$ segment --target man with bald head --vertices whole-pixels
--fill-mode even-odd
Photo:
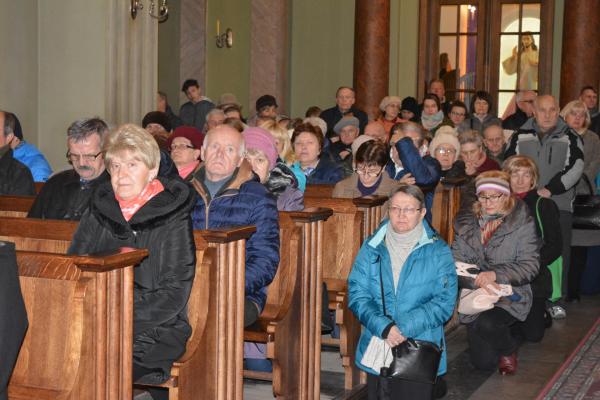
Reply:
[[[368,117],[366,113],[358,109],[354,105],[356,100],[354,88],[343,86],[338,88],[336,95],[336,106],[332,107],[321,112],[320,116],[327,124],[327,138],[335,137],[334,126],[345,116],[355,116],[359,121],[359,128],[361,135],[364,131],[365,127],[368,122]]]
[[[376,121],[372,121],[366,125],[364,132],[365,135],[373,137],[374,139],[386,144],[389,142],[389,133],[385,131],[385,129],[382,124]]]
[[[517,109],[515,113],[509,116],[503,120],[502,125],[503,128],[509,130],[518,130],[527,120],[533,116],[533,104],[537,96],[536,92],[528,90],[517,93],[516,100]]]
[[[547,95],[537,97],[533,104],[533,118],[529,119],[522,127],[513,134],[505,154],[505,159],[516,154],[528,156],[534,160],[539,170],[538,189],[538,195],[553,199],[560,211],[560,221],[563,243],[563,293],[566,293],[566,272],[569,268],[571,239],[572,205],[575,195],[575,187],[581,176],[584,168],[583,153],[583,145],[579,135],[566,124],[559,116],[559,108],[557,100],[553,96]]]
[[[483,132],[483,143],[485,147],[487,156],[501,165],[504,160],[504,153],[506,149],[506,143],[503,130],[501,126],[493,124],[486,127]]]
[[[194,229],[208,229],[238,226],[256,226],[256,231],[246,243],[245,309],[244,323],[247,327],[256,321],[265,304],[267,287],[274,278],[279,261],[279,231],[276,201],[259,181],[248,162],[244,159],[245,147],[242,133],[227,125],[219,125],[206,133],[201,150],[202,165],[193,176],[192,184],[198,194],[197,199],[192,215]]]
[[[10,145],[15,136],[16,117],[12,113],[0,111],[0,195],[35,195],[35,190],[33,177],[28,167],[17,160],[13,157],[13,151]]]

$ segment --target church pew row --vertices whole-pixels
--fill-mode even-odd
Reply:
[[[322,251],[323,223],[332,213],[329,209],[315,209],[302,212],[280,212],[281,262],[274,282],[269,286],[267,304],[257,325],[244,333],[245,340],[267,343],[267,355],[273,362],[273,374],[263,375],[244,370],[244,376],[273,380],[273,392],[276,397],[291,398],[317,398],[319,394],[319,379],[313,379],[315,372],[320,370],[320,334],[321,296],[320,275],[322,268]],[[20,239],[27,242],[25,247],[65,253],[77,223],[66,221],[56,221],[24,220],[38,232],[53,232],[54,234],[37,234],[41,238],[30,237]],[[202,329],[195,328],[188,344],[188,351],[173,367],[171,379],[161,386],[169,388],[174,398],[187,398],[178,394],[183,386],[191,387],[190,393],[196,392],[193,385],[183,385],[182,382],[202,383],[200,379],[186,378],[181,373],[202,370],[193,368],[180,368],[183,359],[190,365],[195,365],[190,348],[195,349]],[[204,284],[202,290],[195,279],[188,311],[191,319],[197,320],[200,327],[206,325],[206,315],[218,315],[218,309],[206,310],[208,293],[215,290]],[[27,204],[31,204],[32,198],[12,198],[4,202],[0,195],[0,204],[11,204],[10,210],[0,211],[9,215],[18,210],[27,210]],[[197,266],[201,266],[201,244],[205,236],[196,231]],[[197,276],[202,278],[199,282],[208,282],[209,268],[197,269]],[[212,241],[220,241],[218,237],[212,237]],[[215,294],[211,292],[210,298],[215,298]],[[289,349],[300,349],[290,353]],[[12,230],[8,225],[6,231]],[[16,205],[15,200],[22,203]]]
[[[133,321],[133,269],[147,254],[146,250],[122,249],[114,253],[101,256],[80,257],[46,253],[17,251],[17,261],[20,284],[28,316],[29,326],[18,357],[8,390],[9,399],[131,399],[132,393],[131,373]]]
[[[169,388],[171,399],[193,399],[199,396],[221,400],[230,399],[242,399],[243,341],[243,310],[245,241],[254,231],[253,226],[224,230],[194,231],[197,250],[196,274],[201,279],[195,279],[188,311],[193,333],[187,345],[185,354],[173,365],[171,378],[162,386]],[[17,250],[45,252],[61,255],[67,251],[77,223],[70,221],[59,221],[16,218],[0,218],[0,239],[15,242]],[[115,399],[131,399],[131,355],[120,357],[129,363],[112,369],[129,378],[125,381],[121,378],[109,382],[107,391],[121,390],[119,385],[126,386],[123,382],[129,382],[129,396],[100,396],[93,397],[88,394],[76,398]],[[105,284],[105,291],[102,295],[110,300],[119,286],[115,284]],[[106,313],[91,311],[86,315],[94,315],[98,318]],[[128,301],[131,316],[133,315],[132,301]],[[124,333],[110,330],[109,334],[120,335]],[[106,340],[112,343],[116,339],[109,336]],[[20,397],[15,395],[15,399],[39,397]],[[132,342],[131,333],[127,342]],[[133,274],[130,281],[132,291]],[[116,299],[110,302],[120,304]],[[12,380],[9,389],[14,386]]]

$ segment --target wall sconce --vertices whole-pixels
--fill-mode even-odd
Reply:
[[[154,13],[156,7],[155,0],[151,0],[150,1],[149,14],[152,18],[157,19],[159,23],[165,22],[168,18],[169,8],[168,10],[167,0],[162,0],[160,5],[158,7],[158,14]],[[139,11],[143,10],[142,0],[131,0],[131,6],[130,10],[132,19],[136,19],[138,12]],[[161,0],[156,0],[157,2]]]
[[[216,42],[216,46],[219,48],[228,47],[226,48],[231,48],[233,45],[233,33],[232,29],[228,28],[226,30],[223,34],[220,34],[220,20],[217,20],[216,31],[217,29]]]

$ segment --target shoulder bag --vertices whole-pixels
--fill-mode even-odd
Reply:
[[[590,180],[585,173],[581,175],[583,180],[587,183],[590,193],[589,195],[577,195],[573,203],[573,218],[572,227],[578,229],[596,230],[600,229],[600,195],[594,194]]]

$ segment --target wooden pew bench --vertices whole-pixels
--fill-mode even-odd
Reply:
[[[204,231],[194,231],[197,253],[196,274],[188,307],[188,312],[192,333],[184,354],[173,366],[170,379],[160,386],[168,388],[172,399],[194,399],[199,397],[223,400],[243,398],[243,320],[245,241],[254,231],[255,227],[239,227],[241,228]],[[77,226],[77,222],[15,218],[0,218],[0,240],[14,241],[18,250],[51,252],[57,254],[65,254]],[[117,368],[113,371],[129,377],[127,381],[113,379],[106,390],[120,390],[119,382],[131,382],[131,355],[127,369]],[[119,285],[109,283],[103,295],[109,297]],[[112,399],[131,399],[131,383],[128,397],[94,397]]]
[[[28,196],[0,196],[0,217],[26,217],[36,197]]]
[[[17,259],[21,288],[28,315],[29,325],[8,389],[9,399],[131,399],[132,393],[131,371],[133,324],[133,267],[148,255],[146,250],[124,249],[114,254],[92,257],[65,256],[57,254],[17,251]]]

